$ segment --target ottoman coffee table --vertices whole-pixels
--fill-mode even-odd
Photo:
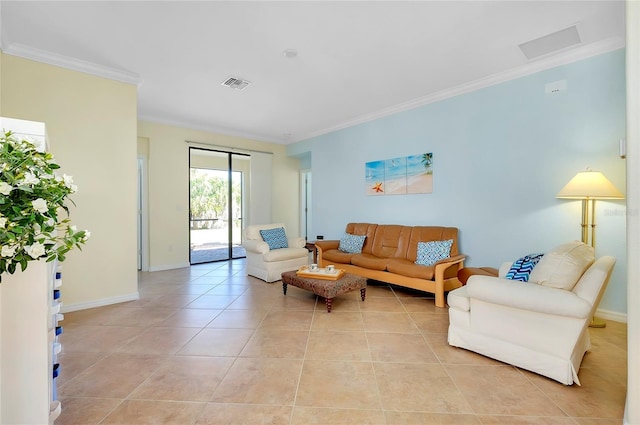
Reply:
[[[336,279],[332,279],[304,276],[298,275],[297,271],[289,271],[281,273],[284,296],[287,292],[287,285],[291,285],[308,290],[319,296],[325,298],[327,310],[330,314],[332,307],[332,301],[334,297],[359,289],[362,301],[365,301],[367,279],[353,274],[345,273]]]

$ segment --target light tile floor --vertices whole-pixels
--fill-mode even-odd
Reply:
[[[583,385],[567,387],[544,377],[447,345],[448,310],[437,308],[429,295],[380,284],[369,284],[365,302],[359,300],[359,291],[335,298],[332,312],[327,314],[323,300],[306,291],[290,286],[285,297],[280,282],[269,284],[246,275],[243,259],[228,262],[205,264],[183,269],[139,274],[140,300],[65,314],[61,368],[58,386],[63,409],[55,425],[160,424],[192,425],[219,424],[461,424],[610,425],[622,423],[626,389],[626,325],[609,321],[605,329],[590,329],[594,349],[585,356],[579,375]]]

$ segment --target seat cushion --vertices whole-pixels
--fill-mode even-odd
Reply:
[[[351,264],[365,268],[373,270],[386,270],[387,266],[388,258],[383,258],[375,256],[371,254],[354,254],[351,258]]]
[[[280,249],[272,250],[267,253],[263,255],[263,262],[276,262],[280,261],[293,259],[298,258],[303,258],[308,259],[308,250],[305,248],[282,248]]]
[[[571,290],[586,270],[594,261],[594,248],[579,241],[573,241],[556,247],[542,257],[531,273],[529,278],[529,282],[560,289]]]
[[[429,280],[433,280],[434,276],[434,266],[428,266],[418,265],[411,261],[410,260],[394,258],[395,259],[389,259],[387,263],[387,271],[404,276],[424,279]]]
[[[322,252],[323,262],[337,264],[335,263],[344,264],[351,264],[351,258],[356,254],[351,254],[340,251],[337,249],[330,249]]]

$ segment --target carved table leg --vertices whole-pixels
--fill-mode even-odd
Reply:
[[[362,288],[361,290],[360,288],[361,298],[363,302],[365,300],[366,292],[366,288]]]
[[[326,302],[327,312],[330,313],[332,308],[332,298],[325,298]]]
[[[287,292],[287,283],[284,283],[283,281],[282,288],[283,286],[283,292],[285,296]]]

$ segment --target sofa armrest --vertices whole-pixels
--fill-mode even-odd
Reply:
[[[242,246],[248,251],[257,253],[262,254],[268,253],[270,251],[269,246],[266,242],[259,240],[251,239],[253,240],[247,240],[243,241]]]
[[[467,282],[467,294],[471,300],[476,299],[490,303],[538,313],[577,318],[581,319],[586,318],[590,315],[591,305],[570,291],[548,287],[532,283],[528,283],[481,275],[473,275]]]
[[[457,270],[463,269],[464,260],[466,259],[466,255],[459,254],[459,255],[440,260],[433,264],[434,270],[434,274],[436,282],[444,280],[444,275],[447,270],[452,267],[455,266]]]
[[[306,242],[305,238],[301,237],[294,237],[292,238],[288,238],[288,246],[292,248],[305,248],[306,246]]]
[[[340,241],[338,240],[318,240],[314,242],[317,249],[327,251],[325,250],[333,249],[337,249],[339,246]]]

